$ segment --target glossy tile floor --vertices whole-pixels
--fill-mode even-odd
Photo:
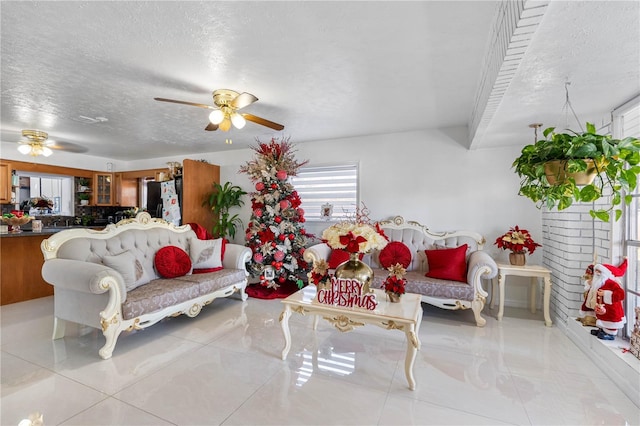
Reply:
[[[452,425],[561,425],[640,424],[640,410],[601,370],[556,327],[545,327],[540,317],[531,318],[506,310],[503,322],[496,322],[494,311],[486,310],[487,326],[476,328],[471,311],[446,311],[425,305],[420,335],[422,345],[414,369],[418,389],[409,391],[404,373],[405,334],[369,326],[344,334],[322,320],[316,333],[312,329],[312,319],[294,314],[290,321],[293,344],[286,362],[279,359],[284,341],[278,319],[282,308],[279,300],[218,299],[196,318],[180,317],[165,320],[144,331],[121,334],[111,360],[101,360],[96,352],[105,343],[100,331],[69,324],[66,338],[51,342],[53,305],[51,297],[1,307],[1,425],[14,425],[34,411],[43,413],[45,425],[331,425]]]

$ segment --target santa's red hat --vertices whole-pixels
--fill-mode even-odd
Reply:
[[[622,277],[626,273],[627,265],[627,260],[625,257],[623,261],[618,267],[608,264],[599,264],[595,266],[595,269],[598,270],[606,276],[617,277]]]

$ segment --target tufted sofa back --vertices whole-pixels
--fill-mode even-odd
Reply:
[[[465,244],[469,245],[466,253],[468,259],[470,253],[482,249],[484,244],[484,239],[480,234],[470,231],[462,231],[435,233],[431,232],[424,226],[416,222],[410,221],[405,221],[401,216],[397,216],[390,220],[379,222],[380,226],[384,231],[390,241],[398,241],[403,243],[410,249],[412,256],[411,263],[407,269],[409,271],[428,271],[428,265],[425,250],[441,249],[448,248],[455,248]],[[380,268],[378,261],[379,252],[373,252],[371,258],[372,267]]]
[[[154,258],[157,251],[161,248],[170,245],[179,247],[189,253],[189,242],[191,238],[197,238],[195,232],[191,230],[179,233],[169,229],[160,228],[144,229],[130,229],[106,239],[100,238],[83,237],[67,240],[60,245],[57,252],[57,258],[70,259],[101,264],[104,256],[114,256],[129,251],[140,261],[148,277],[160,278],[154,269]]]

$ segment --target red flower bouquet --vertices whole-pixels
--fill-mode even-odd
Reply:
[[[534,253],[536,247],[541,247],[541,245],[535,242],[528,231],[515,226],[503,235],[497,238],[494,244],[504,250],[509,250],[515,253],[524,253],[525,249],[530,254]]]
[[[388,276],[383,283],[383,287],[386,293],[395,293],[396,295],[400,295],[405,293],[405,288],[407,281],[404,277],[406,270],[403,266],[398,263],[388,268],[390,272]]]

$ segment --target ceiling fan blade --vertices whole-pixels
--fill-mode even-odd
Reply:
[[[247,120],[251,121],[258,124],[268,127],[275,130],[283,130],[284,126],[282,125],[265,119],[251,114],[244,113],[240,114]]]
[[[245,107],[257,101],[259,99],[252,94],[244,92],[237,96],[230,102],[230,106],[236,109],[240,109]]]
[[[218,125],[214,124],[210,122],[209,122],[207,126],[206,126],[204,130],[209,131],[214,131],[218,129]]]
[[[162,98],[157,98],[157,97],[153,100],[164,102],[176,103],[181,104],[187,105],[194,106],[207,109],[217,109],[216,107],[209,105],[203,104],[184,101],[170,99]]]

